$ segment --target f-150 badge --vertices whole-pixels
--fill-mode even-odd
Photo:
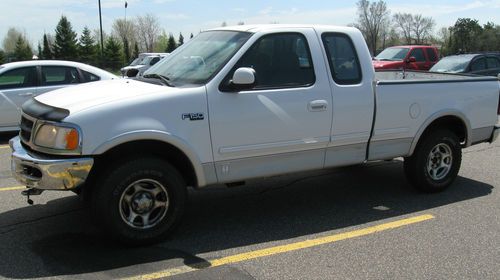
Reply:
[[[202,113],[183,113],[182,116],[182,120],[188,119],[192,121],[201,120],[205,119],[204,118],[204,114]]]

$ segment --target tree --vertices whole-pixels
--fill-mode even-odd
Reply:
[[[370,1],[365,0],[361,0],[356,3],[357,8],[358,19],[355,25],[363,34],[367,43],[369,48],[372,55],[376,53],[377,47],[377,42],[379,41],[379,37],[381,33],[381,29],[388,20],[389,14],[386,3],[384,1],[380,0],[377,2],[370,3]]]
[[[106,42],[105,48],[104,51],[105,67],[106,67],[112,70],[117,70],[115,69],[121,68],[120,67],[122,63],[122,52],[121,47],[118,41],[112,36],[110,36]]]
[[[5,53],[10,54],[8,53],[12,53],[15,51],[16,43],[19,37],[22,36],[24,40],[26,38],[25,37],[22,32],[13,27],[10,27],[7,32],[6,36],[4,37],[3,44],[3,49]]]
[[[136,32],[137,27],[135,26],[133,21],[126,21],[123,19],[115,19],[113,22],[112,28],[113,32],[112,31],[113,35],[119,38],[123,41],[125,39],[127,39],[131,44],[135,43],[136,39]]]
[[[78,60],[77,35],[73,30],[71,24],[63,14],[56,28],[55,32],[56,34],[54,46],[54,55],[56,59],[69,60]]]
[[[177,45],[175,41],[175,39],[171,33],[170,34],[168,40],[167,48],[166,48],[165,52],[170,53],[174,51],[177,47]]]
[[[184,44],[184,38],[182,34],[183,33],[180,33],[177,46],[178,47]]]
[[[151,14],[145,14],[147,15],[137,17],[137,28],[138,40],[140,44],[144,47],[143,49],[147,52],[153,52],[154,46],[159,34],[161,30],[159,23],[159,21],[157,17]]]
[[[424,17],[420,14],[418,14],[413,16],[413,26],[412,30],[415,37],[415,44],[422,44],[426,43],[427,40],[429,40],[436,22],[430,17]]]
[[[161,35],[158,36],[157,41],[154,48],[155,52],[164,52],[166,48],[167,50],[168,44],[168,39],[169,37],[165,30],[162,30]]]
[[[123,53],[125,62],[129,62],[131,57],[130,46],[131,44],[135,43],[136,39],[135,32],[136,28],[133,23],[134,22],[128,21],[123,20],[125,19],[116,19],[113,23],[113,35],[118,37],[121,39],[123,47]]]
[[[225,22],[227,21],[223,21],[221,25],[221,27],[225,27],[229,25]]]
[[[37,45],[38,53],[38,57],[39,59],[43,59],[42,52],[42,50],[40,42],[38,42],[38,47]]]
[[[192,32],[190,35],[190,39],[192,39],[194,36]]]
[[[479,43],[479,37],[482,31],[482,27],[479,25],[477,20],[468,18],[459,18],[454,25],[450,29],[451,36],[449,44],[449,51],[453,53],[464,52],[470,52],[477,51]]]
[[[51,45],[48,37],[47,34],[44,34],[43,39],[43,44],[42,53],[41,57],[46,60],[54,59],[53,58],[53,53],[51,49]]]
[[[29,44],[25,40],[22,35],[20,36],[19,36],[15,46],[14,54],[16,61],[20,61],[31,60],[33,55],[33,53]]]
[[[480,36],[478,50],[481,51],[500,51],[500,25],[496,25],[491,22],[486,23],[488,24],[483,25],[483,27],[482,32]]]
[[[0,50],[0,64],[6,63],[5,62],[5,53],[1,48]]]
[[[409,45],[412,44],[412,28],[414,23],[413,22],[413,18],[412,14],[408,13],[398,13],[393,16],[393,20],[397,29],[405,40],[405,43]]]
[[[129,63],[131,59],[131,55],[129,43],[127,38],[126,37],[123,41],[123,58],[125,63],[123,64],[127,64]]]
[[[134,43],[134,48],[133,57],[134,59],[139,57],[139,48],[137,42]]]
[[[92,64],[96,63],[97,53],[97,48],[96,43],[92,36],[90,29],[86,26],[85,26],[79,39],[79,51],[80,61],[81,61],[88,64]]]

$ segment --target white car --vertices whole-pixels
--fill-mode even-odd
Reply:
[[[108,72],[92,66],[76,62],[51,60],[45,61],[34,60],[30,61],[16,62],[0,65],[0,132],[17,130],[21,117],[21,106],[24,102],[33,97],[49,91],[72,85],[94,81],[116,79],[118,77]]]

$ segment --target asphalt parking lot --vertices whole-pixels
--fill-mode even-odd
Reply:
[[[10,149],[6,144],[10,135],[3,134],[0,140],[0,278],[44,278],[99,279],[118,278],[151,279],[169,277],[173,279],[500,279],[500,142],[477,145],[464,151],[462,166],[458,179],[450,189],[443,193],[427,195],[417,193],[407,183],[403,174],[401,160],[372,163],[367,165],[296,174],[249,182],[246,186],[228,189],[221,186],[190,192],[189,207],[180,228],[167,240],[151,247],[127,248],[107,239],[94,227],[83,202],[73,193],[48,192],[33,198],[35,205],[29,206],[20,194],[22,188],[10,175]]]

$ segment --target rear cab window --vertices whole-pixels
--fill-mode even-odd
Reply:
[[[342,85],[359,84],[362,80],[362,74],[359,59],[356,50],[352,41],[348,35],[340,33],[323,33],[322,38],[323,44],[326,52],[331,73],[333,80],[338,84]]]

